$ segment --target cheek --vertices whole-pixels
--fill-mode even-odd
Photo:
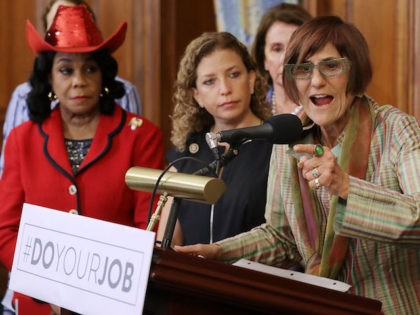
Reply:
[[[193,96],[194,100],[200,105],[201,108],[203,106],[205,101],[203,93],[198,92],[200,91],[194,90],[193,92]]]
[[[58,81],[56,80],[52,80],[51,83],[51,88],[55,93],[56,94],[61,93],[65,90],[66,82],[65,80]]]
[[[274,70],[278,68],[283,63],[283,59],[282,54],[276,54],[272,53],[268,58],[269,63],[270,67]]]
[[[297,91],[298,93],[301,97],[306,95],[310,85],[309,82],[309,80],[296,80],[295,82]]]

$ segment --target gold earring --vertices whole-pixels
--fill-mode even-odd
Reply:
[[[48,93],[48,97],[50,101],[53,101],[57,99],[57,97],[53,91],[51,91]]]
[[[106,96],[107,95],[109,94],[109,89],[106,87],[104,87],[103,90]],[[100,97],[103,97],[104,95],[101,91]]]

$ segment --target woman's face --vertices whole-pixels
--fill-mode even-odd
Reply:
[[[282,78],[284,59],[285,54],[287,46],[292,33],[299,27],[293,24],[289,24],[282,22],[278,21],[273,23],[267,32],[265,40],[264,54],[265,58],[264,65],[265,69],[268,71],[273,82],[275,84],[282,86]]]
[[[205,108],[214,118],[216,123],[229,124],[240,124],[243,119],[251,113],[250,102],[254,87],[255,75],[254,71],[248,72],[240,56],[234,51],[230,49],[218,49],[201,59],[196,70],[197,77],[196,84],[196,88],[193,88],[193,94],[195,99],[200,106]]]
[[[341,73],[333,77],[327,77],[321,74],[315,66],[311,79],[304,79],[296,80],[296,86],[298,90],[300,103],[302,104],[307,115],[317,124],[322,127],[327,127],[335,125],[340,126],[347,117],[347,113],[354,98],[354,95],[346,94],[346,90],[349,80],[349,68],[347,65]],[[330,43],[303,62],[309,62],[317,66],[320,61],[342,58],[336,48]]]
[[[90,54],[68,53],[57,53],[54,58],[51,73],[51,86],[60,103],[61,108],[72,114],[80,115],[89,113],[98,109],[102,83],[102,75],[99,67],[96,61],[91,58]]]

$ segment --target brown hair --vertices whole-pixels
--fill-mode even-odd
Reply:
[[[372,69],[367,42],[360,31],[353,25],[344,21],[340,18],[336,16],[321,16],[313,19],[305,24],[295,31],[290,40],[285,57],[285,64],[295,64],[303,62],[330,43],[334,46],[342,57],[348,58],[351,63],[350,68],[349,80],[346,92],[355,95],[360,95],[364,93],[372,78]],[[295,80],[289,79],[285,71],[283,77],[284,88],[290,99],[299,104],[299,98]]]
[[[275,6],[267,11],[263,16],[259,24],[255,38],[252,47],[252,55],[257,64],[257,69],[264,77],[271,86],[272,82],[272,79],[269,74],[265,69],[264,62],[265,64],[265,53],[264,53],[266,41],[266,35],[271,26],[276,22],[282,22],[288,24],[299,26],[305,22],[310,20],[312,17],[304,8],[298,5],[286,3],[282,3],[282,4]]]
[[[240,42],[236,37],[229,33],[225,32],[209,32],[203,34],[192,41],[188,45],[180,62],[175,85],[175,90],[173,98],[174,104],[174,108],[172,116],[172,123],[171,140],[178,150],[183,151],[186,145],[186,141],[189,135],[194,132],[199,132],[214,125],[214,117],[205,109],[200,107],[193,97],[193,90],[196,86],[197,74],[197,68],[202,59],[217,50],[222,49],[227,49],[236,52],[240,57],[248,72],[255,71],[256,77],[254,88],[254,93],[251,98],[251,102],[250,106],[253,113],[258,117],[263,120],[271,116],[271,111],[269,106],[266,102],[267,85],[264,79],[260,76],[256,70],[256,66],[245,45]]]

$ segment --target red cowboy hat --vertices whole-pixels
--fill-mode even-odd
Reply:
[[[74,6],[59,6],[58,10],[50,27],[43,39],[28,19],[26,26],[26,35],[27,41],[31,49],[37,54],[43,51],[49,51],[73,53],[87,53],[102,49],[112,52],[119,48],[124,41],[126,33],[127,26],[126,22],[121,23],[115,32],[105,40],[103,40],[101,33],[94,21],[91,13],[84,4]]]

